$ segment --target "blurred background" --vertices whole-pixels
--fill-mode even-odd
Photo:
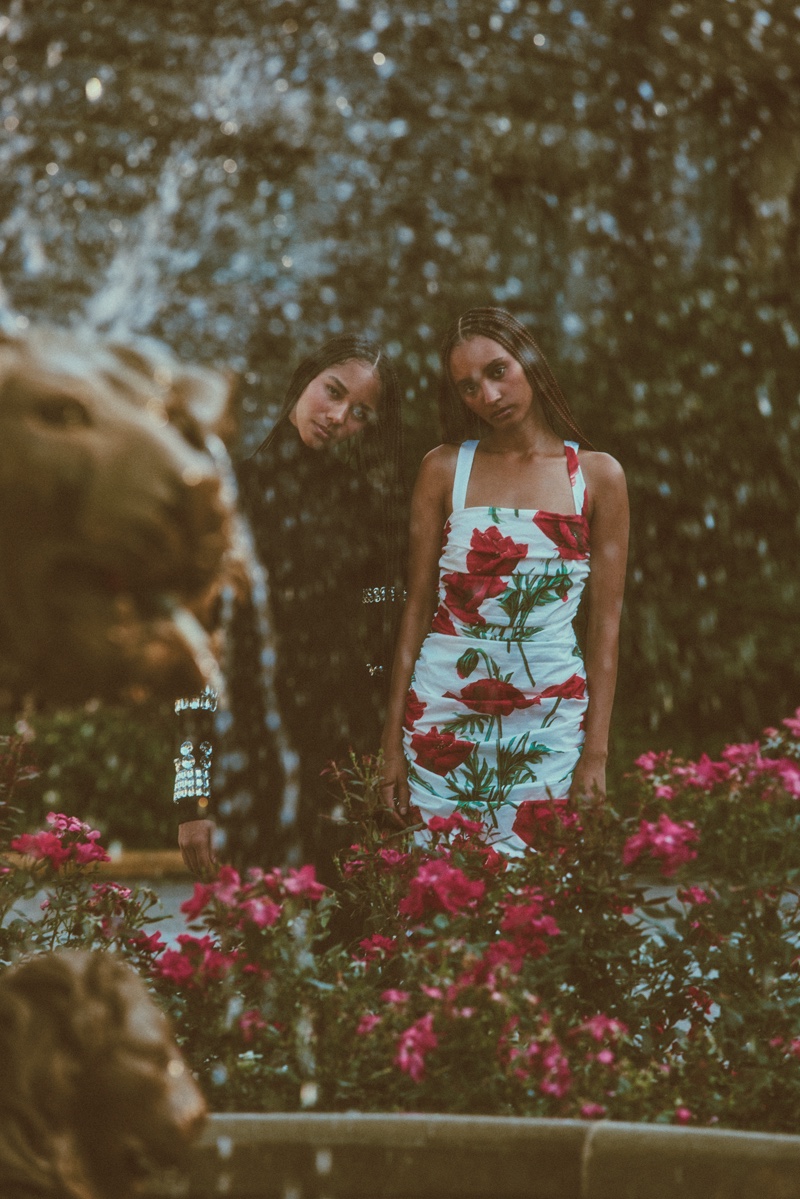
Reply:
[[[451,316],[473,304],[501,303],[533,330],[590,439],[624,463],[631,493],[632,543],[613,749],[617,775],[646,747],[715,753],[730,739],[751,739],[800,704],[798,458],[800,415],[800,135],[800,9],[787,0],[541,0],[298,3],[249,0],[13,0],[0,6],[0,239],[5,319],[153,334],[187,360],[232,368],[241,378],[235,459],[250,452],[268,429],[297,358],[332,333],[360,328],[385,341],[400,373],[404,395],[408,479],[438,437],[435,407],[438,335]],[[175,732],[167,708],[152,704],[127,713],[95,703],[84,709],[30,714],[42,773],[26,793],[37,818],[51,808],[77,813],[128,846],[173,844],[170,809]],[[315,646],[335,639],[336,612],[322,612]],[[307,661],[292,685],[300,707],[314,680]],[[298,637],[284,617],[275,631],[285,643]],[[350,740],[369,740],[368,722]]]

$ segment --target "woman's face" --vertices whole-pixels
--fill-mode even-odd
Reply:
[[[533,393],[522,366],[514,356],[500,344],[480,334],[456,346],[451,352],[449,366],[452,379],[466,407],[489,425],[499,428],[514,423],[529,415],[532,407]]]
[[[377,416],[381,393],[380,379],[370,364],[359,360],[349,360],[326,368],[310,382],[300,396],[289,417],[304,444],[313,449],[320,449],[340,443],[362,432]]]

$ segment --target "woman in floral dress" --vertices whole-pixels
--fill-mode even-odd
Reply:
[[[537,802],[604,793],[609,728],[617,668],[618,636],[627,550],[628,512],[624,472],[613,458],[590,449],[533,338],[508,312],[489,308],[471,310],[452,325],[443,342],[440,405],[446,441],[423,460],[412,500],[408,594],[396,650],[384,736],[384,800],[400,823],[408,822],[412,805],[425,821],[460,810],[484,822],[487,840],[502,852],[519,855],[530,841]],[[589,602],[584,660],[572,626],[584,588]]]

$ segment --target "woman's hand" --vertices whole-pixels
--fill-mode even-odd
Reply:
[[[178,842],[185,864],[191,873],[197,877],[203,878],[216,873],[218,864],[213,845],[214,822],[208,819],[199,819],[184,822],[179,825]]]
[[[402,828],[407,825],[410,808],[410,796],[407,778],[407,764],[405,756],[400,750],[385,754],[383,762],[381,791],[382,801],[390,813],[393,823]]]
[[[601,801],[605,798],[606,790],[606,754],[593,752],[584,750],[576,765],[568,795],[570,801],[574,803],[582,799]]]

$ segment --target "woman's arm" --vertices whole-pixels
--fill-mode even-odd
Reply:
[[[211,804],[210,771],[213,748],[213,713],[217,707],[218,695],[208,686],[201,695],[176,701],[175,710],[178,720],[181,739],[179,757],[174,760],[176,770],[173,799],[178,822],[178,843],[186,866],[195,876],[202,877],[214,872],[217,865],[213,842],[215,828]]]
[[[388,695],[387,714],[382,740],[383,760],[383,801],[392,811],[398,824],[403,824],[408,812],[409,800],[406,762],[402,747],[406,700],[412,674],[423,641],[431,626],[437,599],[438,569],[443,527],[450,509],[454,468],[457,451],[454,446],[444,445],[430,452],[422,462],[411,500],[407,597],[399,628]]]
[[[588,699],[583,750],[572,779],[570,796],[604,794],[609,732],[617,675],[619,632],[626,569],[629,523],[627,490],[623,471],[615,459],[606,454],[592,453],[581,457],[590,501],[590,517],[591,568],[588,583],[588,618],[585,661]]]

